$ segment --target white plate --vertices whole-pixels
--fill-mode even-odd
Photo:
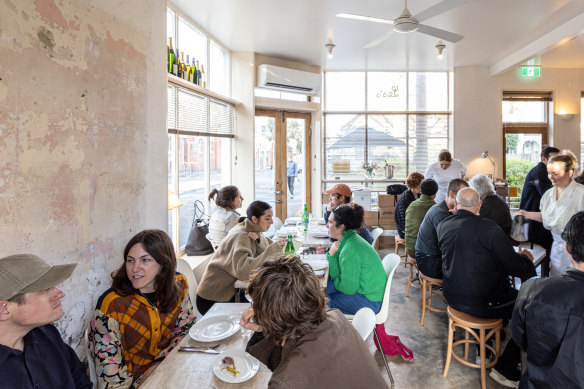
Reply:
[[[196,322],[189,331],[189,335],[195,340],[201,342],[213,342],[228,338],[236,333],[240,328],[239,323],[240,317],[235,315],[218,315]]]
[[[239,383],[247,381],[254,377],[257,373],[261,363],[255,358],[243,350],[226,350],[215,357],[212,365],[215,376],[222,381],[229,383]],[[235,376],[230,372],[225,369],[226,365],[222,363],[222,359],[228,356],[233,358],[236,368],[239,373]]]
[[[285,225],[288,226],[294,226],[300,222],[301,218],[297,217],[290,217],[285,220]]]
[[[314,237],[322,238],[325,237],[329,237],[328,232],[319,231],[316,231],[311,233],[311,235]]]

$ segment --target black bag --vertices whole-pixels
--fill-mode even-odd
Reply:
[[[387,194],[394,195],[400,195],[405,191],[407,190],[407,186],[403,184],[391,184],[393,185],[388,185],[386,189],[387,193]]]
[[[214,249],[211,243],[205,236],[209,233],[208,222],[203,217],[207,215],[204,212],[204,204],[199,200],[194,201],[194,213],[193,222],[186,246],[185,247],[185,251],[188,256],[196,256],[207,255],[214,252]]]

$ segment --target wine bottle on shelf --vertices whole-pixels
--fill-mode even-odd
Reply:
[[[187,54],[186,57],[186,75],[185,79],[190,82],[191,82],[192,72],[189,58],[189,54]]]
[[[177,48],[175,53],[177,62],[177,71],[175,75],[180,78],[182,78],[182,65],[178,48]]]
[[[197,72],[197,85],[202,86],[201,68],[200,67],[198,59],[196,62]]]
[[[168,71],[173,74],[176,74],[175,68],[176,64],[174,52],[172,45],[172,37],[169,37],[168,59],[169,67]]]
[[[181,78],[185,79],[186,75],[186,68],[184,60],[184,52],[181,51]]]
[[[197,73],[197,68],[195,64],[195,60],[196,59],[192,58],[192,82],[195,84],[197,84],[198,80]]]
[[[205,73],[203,65],[201,63],[201,74],[202,80],[201,87],[202,85],[205,89],[207,86],[206,79],[206,73]]]

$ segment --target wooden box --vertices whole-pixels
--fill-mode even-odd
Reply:
[[[383,235],[379,237],[376,249],[378,250],[385,249],[393,249],[395,246],[395,237],[393,236],[385,236]]]
[[[365,211],[364,216],[364,222],[369,226],[378,226],[379,224],[379,216],[378,211]]]
[[[390,195],[386,194],[379,194],[378,197],[378,205],[379,209],[384,208],[395,208],[397,201],[398,198],[399,200],[399,196]]]

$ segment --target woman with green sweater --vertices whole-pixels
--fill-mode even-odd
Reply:
[[[387,280],[381,261],[375,249],[356,232],[363,224],[364,211],[362,207],[355,204],[338,206],[329,217],[327,225],[330,237],[337,239],[326,256],[329,264],[329,273],[330,277],[327,284],[327,294],[329,307],[338,309],[345,314],[354,314],[363,307],[369,307],[376,313],[380,310]]]

